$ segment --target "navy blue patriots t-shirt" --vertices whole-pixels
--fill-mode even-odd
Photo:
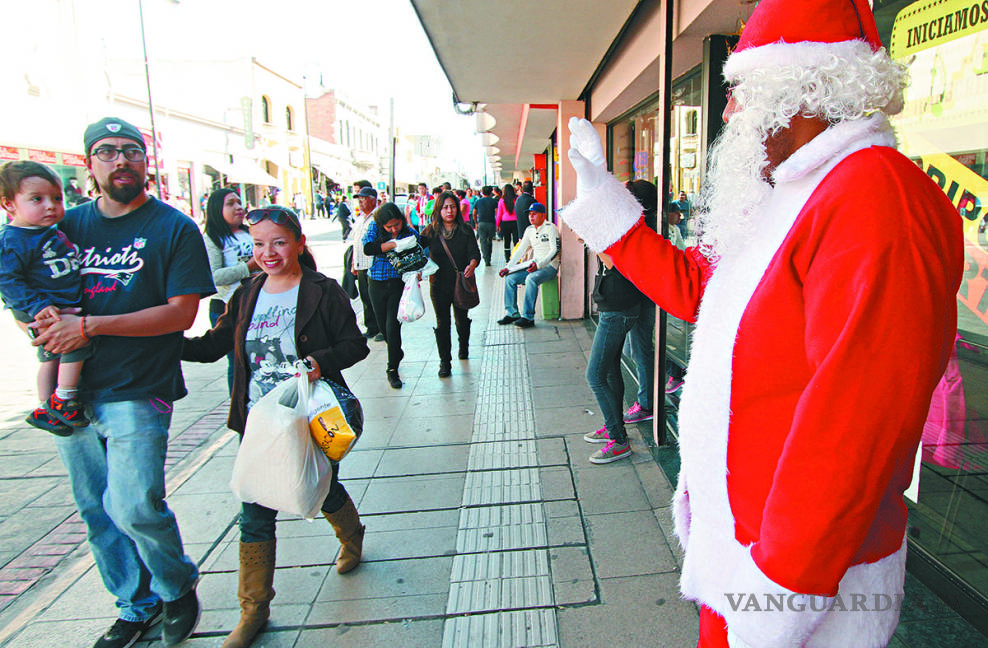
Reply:
[[[97,209],[98,201],[88,202],[67,211],[60,227],[77,247],[83,284],[83,311],[91,315],[112,315],[128,313],[166,304],[169,298],[189,294],[205,297],[215,292],[201,233],[191,218],[150,196],[148,201],[130,213],[116,218],[106,218]],[[98,336],[94,357],[84,363],[79,396],[87,401],[110,402],[157,397],[171,402],[187,394],[181,370],[180,361],[184,333],[176,332],[164,335],[142,337]]]

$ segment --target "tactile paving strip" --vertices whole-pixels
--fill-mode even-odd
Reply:
[[[488,614],[482,614],[446,619],[442,648],[461,648],[482,646],[486,648],[550,648],[558,645],[555,612],[550,609],[540,609]]]
[[[485,337],[485,349],[466,481],[464,487],[447,608],[447,615],[465,615],[446,619],[442,648],[467,647],[542,648],[557,647],[554,595],[547,554],[547,530],[534,429],[535,425],[528,361],[522,331],[510,326],[499,326],[494,322],[497,311],[493,311]],[[502,287],[500,281],[493,290],[496,295]]]

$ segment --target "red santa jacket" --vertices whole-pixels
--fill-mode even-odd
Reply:
[[[695,247],[681,252],[639,222],[640,208],[615,179],[565,209],[564,220],[593,248],[607,250],[620,270],[661,307],[679,317],[697,322],[679,415],[682,468],[674,504],[677,532],[686,551],[681,584],[683,594],[724,615],[736,646],[884,647],[896,626],[899,611],[883,597],[901,601],[905,562],[904,537],[907,513],[901,494],[908,485],[932,391],[942,375],[956,328],[956,298],[963,263],[961,223],[948,200],[920,169],[890,147],[895,142],[885,116],[833,125],[776,169],[772,194],[758,211],[751,243],[724,255],[713,269]]]

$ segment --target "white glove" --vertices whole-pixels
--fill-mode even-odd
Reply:
[[[596,130],[590,122],[573,116],[569,122],[570,137],[571,147],[568,152],[568,157],[577,174],[577,196],[583,196],[590,192],[603,182],[607,175],[605,156],[600,138]]]
[[[409,236],[404,238],[395,240],[395,251],[399,252],[414,248],[417,244],[417,239],[413,236]]]

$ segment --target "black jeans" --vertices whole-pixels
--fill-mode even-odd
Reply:
[[[506,262],[510,257],[513,246],[517,244],[519,240],[518,238],[517,221],[502,221],[500,228],[501,235],[504,243],[504,252]]]
[[[364,324],[367,334],[373,336],[382,330],[379,328],[370,294],[368,274],[368,270],[358,270],[357,281],[358,293],[362,304]]]
[[[401,323],[398,317],[398,307],[404,287],[404,282],[400,279],[391,279],[380,281],[368,278],[370,296],[379,329],[385,336],[388,349],[388,370],[397,370],[403,356],[401,334]]]
[[[452,307],[460,349],[465,348],[469,343],[470,326],[469,311],[465,309],[461,309],[453,305],[453,286],[439,285],[434,274],[430,279],[430,295],[436,318],[437,343],[440,359],[447,362],[451,360],[451,342],[450,329],[451,323],[450,310]]]

